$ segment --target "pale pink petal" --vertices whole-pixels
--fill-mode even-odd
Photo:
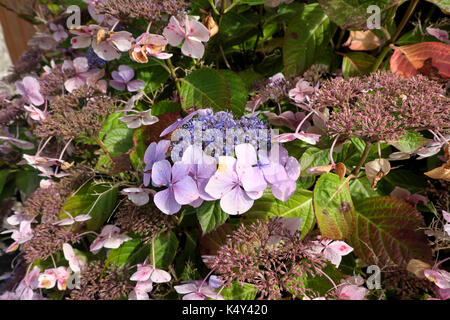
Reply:
[[[174,290],[175,289],[177,293],[182,294],[186,294],[194,292],[197,290],[197,286],[193,283],[187,283],[189,284],[177,285],[179,286],[174,286]]]
[[[198,59],[202,58],[204,54],[205,49],[203,43],[187,38],[181,48],[182,53],[187,56],[190,57]]]
[[[154,202],[157,207],[164,213],[169,215],[177,213],[181,208],[181,206],[175,199],[174,194],[170,189],[166,189],[155,194],[154,198]]]
[[[186,177],[179,181],[175,183],[174,182],[173,188],[174,196],[176,200],[179,204],[184,205],[188,204],[198,199],[200,197],[199,196],[196,183],[194,181],[191,177],[187,176]]]
[[[138,270],[131,276],[130,280],[133,281],[146,281],[151,278],[150,277],[153,271],[154,271],[152,266],[138,266]]]
[[[82,35],[74,37],[71,40],[72,48],[75,49],[86,48],[90,46],[92,42],[92,36],[90,35]]]
[[[123,52],[128,51],[131,49],[133,38],[132,34],[126,31],[119,31],[121,32],[116,32],[112,35],[111,36],[108,41],[112,42],[118,50],[122,51]]]
[[[208,29],[201,23],[193,19],[191,19],[186,16],[185,23],[186,33],[188,34],[188,38],[192,40],[200,42],[206,42],[208,41],[210,37],[210,33]]]
[[[111,46],[109,42],[104,41],[99,44],[95,42],[93,42],[92,46],[94,50],[95,53],[102,59],[106,61],[110,61],[121,58],[121,52],[112,46]]]
[[[190,293],[184,296],[183,296],[182,300],[204,300],[207,298],[201,294],[194,292],[195,293]]]
[[[151,275],[151,280],[156,283],[162,283],[169,282],[171,279],[171,275],[167,272],[163,270],[157,269],[153,271],[153,272]]]
[[[185,31],[184,29],[176,18],[172,16],[170,19],[168,26],[165,27],[163,31],[163,36],[167,39],[169,44],[172,46],[178,46],[185,37]]]
[[[73,64],[74,68],[76,73],[80,73],[87,72],[89,69],[88,59],[85,57],[79,57],[74,59]]]
[[[70,93],[86,84],[85,80],[84,82],[80,77],[74,77],[65,81],[64,85],[66,90]]]
[[[235,188],[224,195],[221,200],[220,203],[222,210],[230,215],[236,215],[244,213],[250,209],[253,206],[254,200],[249,197],[244,190],[237,186]]]
[[[342,256],[346,255],[353,251],[353,248],[343,241],[333,241],[332,243],[328,245],[328,248],[331,249],[337,253]]]
[[[339,299],[346,300],[364,300],[368,292],[369,291],[365,288],[360,286],[352,285],[347,285],[341,288],[339,295]]]

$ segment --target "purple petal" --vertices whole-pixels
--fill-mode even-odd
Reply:
[[[162,140],[160,141],[159,141],[156,147],[156,155],[155,157],[156,161],[164,160],[166,158],[166,154],[169,148],[171,142],[169,141],[171,140]]]
[[[153,185],[157,187],[160,186],[166,186],[170,184],[171,182],[171,167],[170,163],[166,160],[156,162],[153,166],[152,171],[152,181]]]
[[[284,202],[288,200],[295,192],[297,187],[295,181],[289,180],[285,180],[285,181],[272,185],[272,193],[274,197]]]
[[[183,205],[191,203],[196,200],[197,200],[199,196],[196,183],[195,183],[191,177],[187,176],[180,181],[176,183],[174,183],[173,188],[175,198],[178,203]]]
[[[294,180],[294,181],[298,179],[300,175],[301,169],[300,165],[297,159],[293,157],[289,157],[285,167],[287,175],[289,176],[289,179]]]
[[[255,192],[257,192],[265,190],[267,186],[267,184],[262,172],[259,168],[260,167],[248,167],[246,168],[241,168],[241,171],[239,172],[239,176],[243,186],[246,191]]]
[[[130,81],[134,78],[135,74],[134,70],[130,67],[126,65],[122,65],[117,69],[119,70],[118,75],[119,73],[121,80],[122,78],[125,83],[131,82]]]
[[[237,166],[239,167],[240,163],[246,166],[250,166],[258,164],[257,163],[257,156],[256,151],[253,145],[249,144],[240,144],[235,147],[236,156],[237,160]]]
[[[154,202],[157,207],[164,213],[169,215],[177,213],[181,208],[181,206],[175,199],[173,191],[169,188],[155,194],[154,198]]]
[[[129,92],[135,92],[145,88],[145,83],[143,81],[139,80],[133,80],[135,81],[130,81],[127,86]]]
[[[151,166],[154,164],[155,160],[156,157],[155,157],[157,145],[155,142],[152,142],[147,148],[145,153],[144,156],[144,163],[150,166]],[[148,169],[151,170],[151,169],[152,168]],[[160,159],[163,160],[165,159]]]
[[[249,210],[253,206],[254,200],[249,197],[248,196],[243,189],[238,186],[237,185],[234,189],[225,194],[222,198],[220,202],[221,207],[223,211],[231,215],[236,215],[241,214]]]
[[[120,91],[124,91],[126,89],[126,85],[122,82],[115,80],[111,80],[109,83],[111,87],[115,89]]]

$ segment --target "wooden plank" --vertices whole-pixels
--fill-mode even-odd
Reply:
[[[30,48],[27,44],[28,40],[31,39],[35,32],[34,26],[29,22],[25,20],[18,17],[18,15],[0,6],[0,20],[2,25],[5,41],[13,63],[15,63],[22,54],[22,53]]]

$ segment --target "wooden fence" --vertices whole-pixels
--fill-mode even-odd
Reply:
[[[28,40],[32,37],[35,32],[34,26],[29,22],[25,20],[20,18],[17,14],[4,8],[5,7],[0,7],[0,19],[3,30],[5,41],[13,63],[20,57],[25,50],[29,49],[29,46],[27,44]]]

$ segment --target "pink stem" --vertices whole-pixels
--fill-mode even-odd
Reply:
[[[52,254],[49,256],[51,257],[55,270],[57,268],[56,263]]]
[[[305,116],[305,117],[300,123],[296,129],[295,134],[298,134],[301,128],[306,121],[311,115],[315,113],[315,110],[313,110]]]
[[[61,161],[65,152],[72,141],[72,139],[70,139],[63,149],[60,155],[59,160]]]
[[[116,28],[120,21],[118,19],[115,24],[112,26],[111,31],[112,32],[113,32],[115,28]]]
[[[450,260],[450,257],[447,258],[435,264],[435,266],[433,268],[434,270],[438,268],[438,266],[445,262],[446,261]]]
[[[149,22],[148,26],[146,30],[146,33],[149,33],[150,31],[150,27],[151,29],[152,22]]]
[[[155,252],[155,237],[152,237],[152,259],[153,261],[152,262],[154,271],[156,269],[156,265]]]
[[[339,134],[338,134],[333,142],[333,143],[330,149],[330,161],[331,159],[332,168],[335,168],[335,163],[333,157],[333,151],[338,140],[339,136]]]
[[[39,149],[38,150],[36,156],[39,156],[40,154],[44,149],[48,143],[53,137],[49,137],[45,142],[41,148]]]
[[[205,282],[213,272],[215,270],[211,270],[203,280],[200,286],[199,285],[199,290],[202,288]]]

